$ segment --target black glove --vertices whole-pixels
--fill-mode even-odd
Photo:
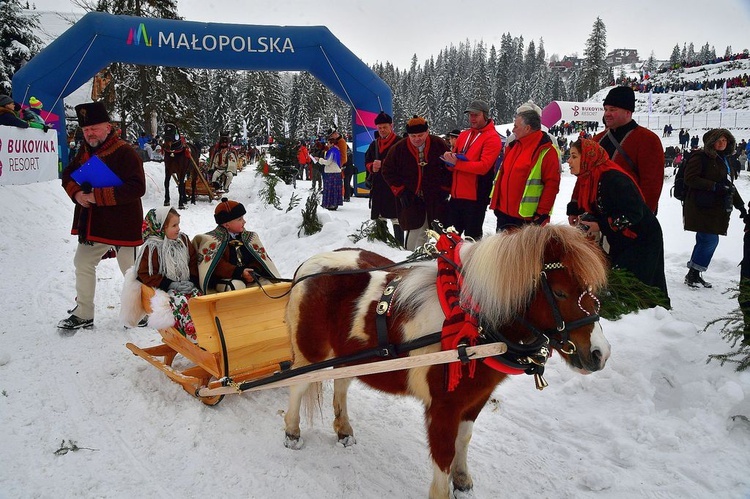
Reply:
[[[743,207],[739,209],[740,214],[739,215],[741,219],[746,220],[747,220],[747,216],[748,214],[747,210]]]
[[[546,223],[550,218],[549,214],[540,214],[536,212],[535,212],[532,217],[532,223],[536,225],[540,225],[540,226]]]
[[[715,183],[714,188],[715,191],[720,194],[723,194],[731,192],[734,190],[734,186],[729,179],[725,178],[720,181]]]
[[[403,190],[398,196],[398,200],[400,205],[402,209],[406,209],[412,205],[412,195],[409,191],[405,190]]]
[[[42,129],[45,133],[51,128],[47,125],[45,124],[42,127]]]

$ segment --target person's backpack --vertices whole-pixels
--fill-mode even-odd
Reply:
[[[685,153],[682,161],[676,168],[674,184],[670,192],[671,196],[681,201],[684,201],[687,195],[688,189],[684,182],[684,176],[687,163],[692,154],[693,153]],[[701,177],[704,173],[706,164],[706,156],[702,154]]]

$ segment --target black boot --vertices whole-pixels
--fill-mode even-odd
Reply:
[[[685,278],[685,284],[691,287],[696,288],[702,286],[705,288],[712,288],[712,284],[706,281],[702,278],[700,273],[697,269],[691,268]]]

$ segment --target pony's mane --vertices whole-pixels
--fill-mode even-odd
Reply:
[[[478,308],[484,318],[493,324],[504,324],[526,307],[533,295],[544,263],[545,253],[553,242],[560,248],[554,254],[582,287],[590,287],[595,291],[606,285],[607,265],[602,251],[586,238],[582,231],[569,225],[549,224],[544,227],[529,225],[517,230],[500,233],[483,239],[462,249],[461,254],[463,265],[463,284],[461,292],[461,304],[467,310]]]

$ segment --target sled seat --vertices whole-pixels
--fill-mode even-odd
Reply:
[[[197,392],[201,387],[215,388],[223,385],[222,379],[226,378],[238,383],[248,380],[258,379],[289,367],[292,359],[291,346],[284,316],[288,295],[278,299],[269,298],[266,293],[271,296],[280,296],[290,289],[291,283],[265,284],[263,288],[255,287],[196,297],[189,300],[188,305],[197,335],[197,344],[184,337],[173,327],[159,330],[164,344],[141,349],[130,342],[126,345],[131,351],[161,370],[193,396],[197,396]],[[141,298],[144,309],[150,313],[150,301],[155,292],[152,287],[142,286]],[[177,352],[194,364],[182,370],[175,369],[172,364]],[[198,397],[208,405],[216,405],[224,396],[214,397]]]

